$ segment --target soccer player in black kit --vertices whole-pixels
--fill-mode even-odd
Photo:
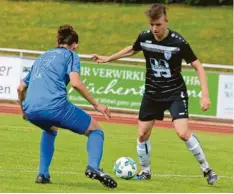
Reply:
[[[103,63],[113,61],[125,57],[131,56],[142,50],[146,61],[146,72],[145,89],[139,113],[138,126],[137,152],[142,169],[134,179],[141,180],[147,180],[151,179],[150,157],[151,146],[150,145],[150,137],[155,120],[163,120],[165,110],[169,110],[176,131],[181,140],[184,141],[187,147],[192,153],[198,162],[208,183],[212,185],[218,181],[218,177],[214,171],[211,168],[208,162],[197,138],[188,128],[188,98],[186,86],[181,73],[181,64],[183,59],[188,63],[190,63],[197,73],[200,81],[202,93],[200,104],[202,110],[205,111],[209,108],[210,102],[206,77],[204,69],[202,65],[190,47],[187,41],[178,33],[168,28],[168,21],[165,4],[152,4],[145,12],[150,25],[150,30],[142,31],[133,45],[129,46],[110,56],[103,56],[94,54],[92,58],[94,61]]]

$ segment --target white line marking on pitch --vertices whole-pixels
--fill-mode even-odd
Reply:
[[[163,174],[153,173],[152,176],[159,177],[166,177],[183,178],[200,178],[204,176],[200,175],[188,175],[172,174]],[[0,169],[0,172],[15,173],[37,173],[37,171],[33,170],[8,170]],[[84,173],[82,172],[78,172],[62,171],[51,171],[51,174],[75,174]],[[233,179],[233,177],[229,176],[219,176],[220,178]]]

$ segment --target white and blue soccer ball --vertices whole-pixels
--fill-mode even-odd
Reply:
[[[122,179],[124,179],[128,180],[134,177],[137,173],[137,166],[135,162],[132,158],[128,157],[122,157],[120,158],[115,162],[114,167],[114,172],[116,176]]]

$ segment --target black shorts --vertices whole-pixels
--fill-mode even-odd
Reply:
[[[165,110],[169,110],[170,113],[172,117],[172,120],[174,120],[182,118],[189,118],[188,109],[188,100],[187,98],[183,98],[176,100],[167,102],[161,101],[156,101],[144,95],[142,101],[139,113],[139,120],[142,121],[160,120],[163,120]]]

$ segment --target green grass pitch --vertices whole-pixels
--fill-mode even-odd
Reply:
[[[233,150],[233,135],[228,135],[196,132],[204,149],[210,163],[220,177],[219,182],[213,186],[208,185],[202,175],[199,166],[192,155],[187,149],[184,143],[180,141],[173,130],[159,129],[154,128],[151,140],[152,148],[152,170],[153,176],[151,181],[118,180],[118,188],[114,190],[109,190],[105,188],[97,181],[91,180],[85,177],[84,170],[87,164],[86,137],[77,135],[65,130],[60,130],[56,140],[56,148],[51,167],[51,173],[53,184],[49,185],[38,185],[34,183],[37,173],[39,157],[39,146],[41,131],[29,123],[21,119],[21,115],[12,115],[0,114],[0,192],[58,192],[141,192],[208,192],[212,193],[225,192],[233,192]],[[101,165],[107,173],[113,176],[113,165],[116,159],[123,156],[127,156],[132,157],[137,163],[136,146],[136,139],[137,135],[136,126],[104,123],[100,123],[105,131],[105,141],[103,161]]]

